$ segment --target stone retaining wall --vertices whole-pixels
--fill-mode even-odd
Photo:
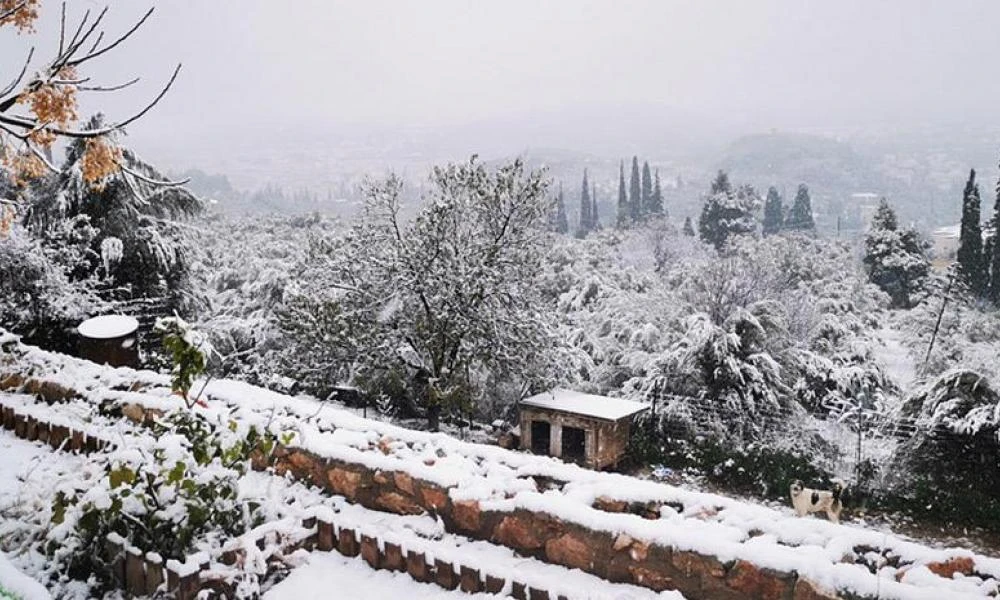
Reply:
[[[747,561],[722,562],[713,557],[672,548],[584,527],[549,514],[522,510],[507,512],[481,509],[478,501],[452,501],[446,488],[412,476],[404,471],[378,471],[362,465],[323,458],[303,449],[278,446],[270,457],[254,455],[253,468],[260,470],[270,467],[279,475],[289,474],[300,481],[306,481],[367,508],[399,514],[419,514],[425,512],[441,518],[447,531],[506,546],[523,555],[587,572],[612,582],[633,584],[660,591],[677,589],[692,600],[813,600],[837,598],[792,573],[760,568]]]

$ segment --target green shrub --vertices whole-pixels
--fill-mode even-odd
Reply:
[[[141,550],[157,553],[168,559],[183,559],[200,544],[227,539],[241,534],[258,523],[258,504],[238,497],[238,481],[246,472],[251,452],[256,448],[271,449],[274,443],[273,435],[262,436],[254,427],[240,433],[234,421],[222,432],[203,416],[182,409],[170,414],[152,426],[156,442],[144,450],[138,447],[117,449],[104,456],[103,476],[83,489],[57,492],[52,511],[53,528],[50,532],[47,551],[60,566],[60,571],[72,579],[92,580],[98,588],[107,589],[112,583],[111,556],[104,550],[107,534],[116,533]]]

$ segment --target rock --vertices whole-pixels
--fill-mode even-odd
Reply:
[[[386,492],[376,497],[375,504],[386,511],[398,514],[413,515],[424,513],[424,509],[410,498],[401,494],[394,492]]]
[[[132,403],[124,403],[121,408],[122,414],[131,421],[135,423],[142,424],[145,419],[145,413],[142,406]]]
[[[378,447],[381,452],[385,455],[392,453],[392,445],[393,439],[390,437],[381,437],[378,442]]]
[[[426,483],[421,483],[421,494],[424,508],[436,512],[442,512],[447,508],[449,500],[447,491],[435,485]]]
[[[675,589],[674,583],[671,577],[654,569],[640,566],[630,566],[628,569],[632,577],[633,582],[637,585],[652,589],[658,592]]]
[[[830,592],[805,579],[800,579],[795,583],[792,600],[836,600],[840,597],[836,593]]]
[[[412,477],[407,473],[400,471],[396,471],[393,475],[394,482],[397,488],[409,495],[415,496],[415,490]]]
[[[686,551],[676,551],[671,554],[671,563],[687,577],[696,576],[706,576],[721,579],[725,576],[725,568],[717,559]]]
[[[620,513],[628,512],[628,502],[619,500],[615,500],[605,496],[601,496],[596,499],[593,505],[593,508],[607,512]]]
[[[332,467],[327,472],[327,479],[332,490],[336,493],[340,494],[353,501],[356,497],[361,478],[360,474],[340,467]]]
[[[458,501],[453,504],[452,513],[453,520],[459,529],[468,532],[477,532],[480,527],[480,509],[478,501]]]
[[[972,575],[974,571],[975,565],[974,560],[970,557],[953,557],[943,562],[931,562],[926,565],[929,570],[940,577],[952,579],[955,573],[960,573],[966,576]]]
[[[613,548],[616,552],[622,550],[626,548],[632,544],[634,540],[628,535],[623,533],[618,535],[614,541]]]
[[[525,518],[519,515],[511,515],[503,518],[493,533],[493,541],[517,550],[528,551],[536,550],[542,547],[543,542],[537,535],[530,518]]]
[[[758,598],[762,600],[783,600],[791,587],[792,574],[784,574],[768,569],[762,569],[751,563],[740,559],[730,570],[726,580],[727,586],[749,597]]]
[[[637,562],[645,561],[648,555],[649,549],[649,542],[635,541],[632,546],[629,552],[632,559]]]
[[[594,567],[594,553],[587,541],[572,534],[566,533],[545,543],[545,553],[548,560],[558,564],[591,572]]]

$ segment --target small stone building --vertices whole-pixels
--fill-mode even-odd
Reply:
[[[632,401],[588,394],[558,388],[551,391],[530,397],[520,402],[520,418],[521,448],[537,454],[545,454],[595,469],[601,469],[616,465],[624,456],[629,440],[631,424],[634,416],[648,409],[647,405]]]

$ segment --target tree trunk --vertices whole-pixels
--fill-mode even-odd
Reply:
[[[436,403],[429,404],[427,408],[427,417],[429,430],[435,432],[439,431],[441,410],[440,404]]]

